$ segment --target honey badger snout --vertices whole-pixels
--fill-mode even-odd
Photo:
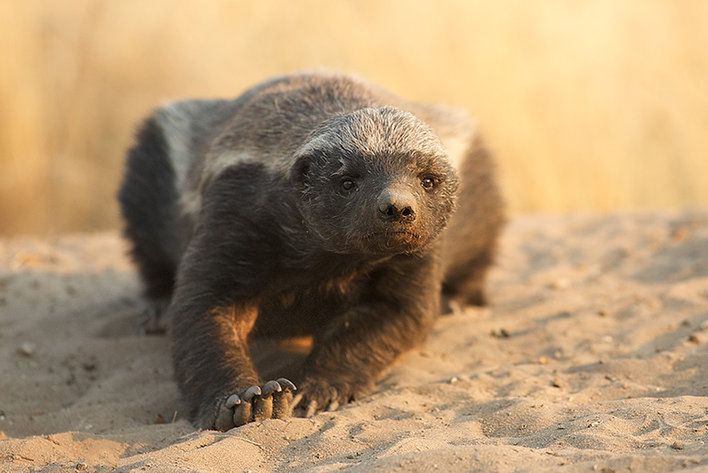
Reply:
[[[378,196],[376,205],[379,218],[385,222],[412,223],[416,217],[416,198],[411,192],[405,189],[395,188],[386,188]]]

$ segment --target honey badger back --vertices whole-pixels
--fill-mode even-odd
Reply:
[[[192,418],[200,427],[224,429],[258,419],[290,415],[294,385],[285,378],[262,383],[251,363],[246,340],[251,333],[278,336],[312,334],[316,341],[298,382],[298,396],[307,413],[346,403],[369,390],[380,372],[400,354],[422,340],[439,309],[443,272],[448,296],[467,302],[483,303],[483,282],[501,222],[501,205],[488,156],[477,142],[465,118],[438,108],[407,103],[367,83],[344,76],[310,75],[283,77],[255,87],[234,101],[186,101],[162,108],[146,121],[130,154],[120,199],[134,256],[146,286],[146,295],[158,305],[169,299],[176,376]],[[451,163],[461,170],[461,183]],[[459,195],[457,215],[452,213]]]

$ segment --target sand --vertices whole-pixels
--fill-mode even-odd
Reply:
[[[708,471],[708,212],[657,212],[606,216],[526,217],[513,220],[505,233],[499,263],[490,280],[492,308],[460,310],[442,317],[425,345],[402,358],[383,378],[374,395],[332,413],[322,413],[310,419],[270,420],[225,432],[195,431],[185,419],[172,374],[167,337],[140,335],[136,328],[141,305],[136,274],[124,256],[125,246],[116,234],[80,235],[41,240],[27,237],[0,243],[0,471],[253,471],[382,471],[621,472]],[[259,360],[275,367],[286,351],[270,349]]]

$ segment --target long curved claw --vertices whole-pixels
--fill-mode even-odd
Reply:
[[[318,404],[316,400],[312,400],[308,405],[305,411],[305,417],[308,418],[312,417],[317,411]]]
[[[293,409],[297,408],[300,403],[304,397],[304,394],[302,393],[298,393],[298,394],[294,396],[291,402],[291,405]]]
[[[232,394],[225,402],[225,407],[227,408],[231,408],[241,403],[241,398],[236,394]]]
[[[245,401],[251,401],[254,396],[259,396],[262,392],[260,386],[256,385],[255,385],[248,388],[241,397]]]
[[[275,381],[271,380],[264,384],[263,388],[262,389],[262,396],[265,397],[269,396],[276,392],[281,392],[283,388],[281,386],[278,381]]]
[[[336,411],[339,407],[340,403],[336,400],[335,400],[331,402],[327,408],[327,411],[332,412],[332,411]]]
[[[285,378],[280,378],[276,380],[282,388],[284,390],[288,389],[292,391],[297,391],[297,388],[294,383],[293,383],[289,380]]]

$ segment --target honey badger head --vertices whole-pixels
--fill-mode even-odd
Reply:
[[[310,229],[321,238],[326,250],[338,253],[375,254],[393,254],[414,252],[428,246],[443,230],[454,208],[458,190],[458,179],[455,171],[449,163],[442,143],[429,127],[411,114],[392,107],[362,109],[330,119],[317,128],[297,151],[290,177],[297,193],[298,205]]]

